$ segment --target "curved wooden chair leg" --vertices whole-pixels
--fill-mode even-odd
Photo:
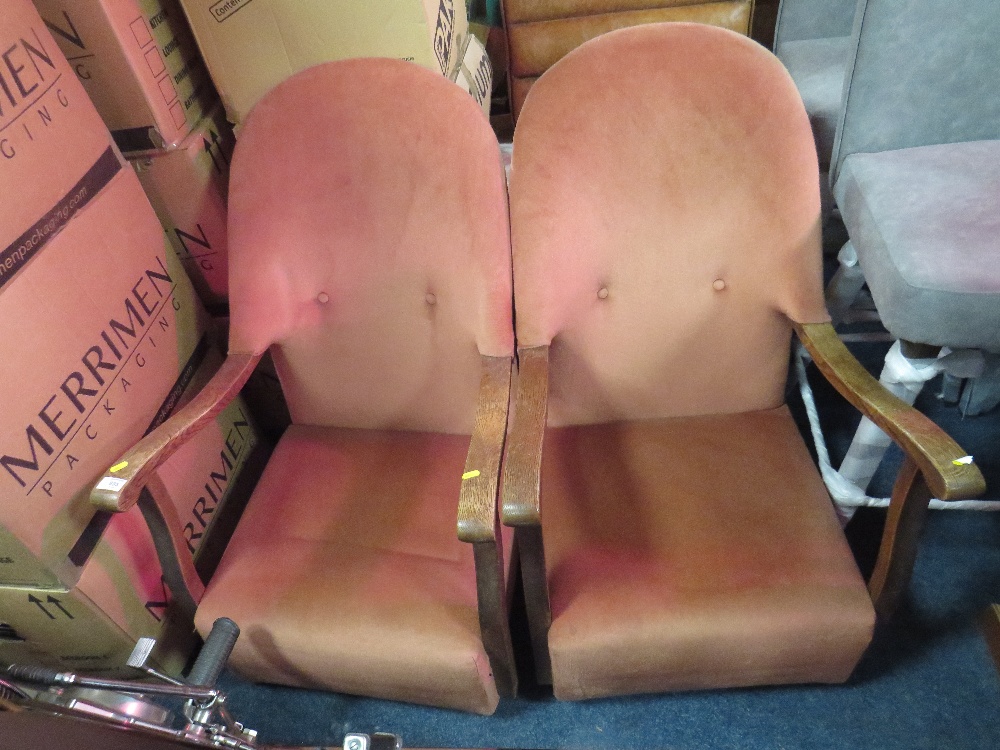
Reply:
[[[514,697],[517,693],[517,670],[508,619],[509,608],[503,566],[503,550],[498,528],[496,542],[477,542],[473,544],[479,596],[479,620],[484,649],[488,655],[498,693],[502,697]]]
[[[914,460],[906,455],[901,467],[892,492],[886,523],[878,556],[868,587],[877,614],[882,618],[889,618],[896,609],[909,584],[916,558],[918,542],[927,515],[931,493]]]
[[[998,672],[1000,672],[1000,604],[994,603],[988,606],[981,614],[979,618],[979,625]]]
[[[517,546],[519,550],[526,611],[537,680],[539,684],[552,684],[552,672],[548,644],[548,630],[551,623],[551,616],[546,575],[544,551],[540,526],[521,526],[516,529]]]

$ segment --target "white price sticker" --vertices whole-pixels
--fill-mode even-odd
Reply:
[[[105,476],[95,487],[99,490],[119,491],[127,482],[127,480],[119,478]]]

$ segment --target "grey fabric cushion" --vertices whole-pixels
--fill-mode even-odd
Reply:
[[[926,146],[878,153],[850,155],[845,161],[833,191],[883,323],[895,337],[935,345],[1000,350],[1000,140]]]
[[[1000,98],[997,79],[1000,68],[1000,4],[997,0],[963,0],[961,4],[937,0],[860,0],[852,33],[843,106],[832,158],[831,176],[836,182],[842,160],[851,154],[879,152],[928,145],[1000,138]]]
[[[776,55],[787,68],[797,87],[810,118],[821,168],[826,169],[830,161],[843,92],[843,86],[850,48],[850,36],[784,42],[777,46]]]

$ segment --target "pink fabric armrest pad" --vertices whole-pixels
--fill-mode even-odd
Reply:
[[[551,345],[549,424],[558,425],[648,417],[732,412],[772,408],[782,402],[790,334],[789,318],[803,322],[828,321],[822,294],[818,165],[808,118],[791,78],[775,56],[756,43],[731,31],[694,24],[669,22],[615,31],[583,44],[548,70],[532,87],[521,110],[514,139],[510,197],[518,346]]]
[[[231,349],[260,351],[275,343],[274,358],[294,423],[471,432],[481,371],[480,355],[511,356],[513,349],[510,254],[504,176],[497,143],[487,119],[473,100],[451,82],[414,64],[386,59],[355,59],[318,65],[283,82],[258,103],[245,122],[233,158],[230,194]]]
[[[499,701],[479,629],[473,549],[456,538],[457,503],[469,437],[417,432],[382,432],[292,425],[281,439],[198,610],[197,625],[206,635],[216,617],[228,616],[240,624],[242,631],[231,664],[249,679],[374,696],[491,714]]]
[[[543,466],[543,525],[553,617],[550,641],[556,697],[576,699],[615,694],[801,682],[840,682],[848,677],[870,641],[876,615],[824,486],[786,406],[762,412],[549,429]]]

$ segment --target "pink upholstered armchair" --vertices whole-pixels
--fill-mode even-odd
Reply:
[[[204,633],[220,615],[234,619],[243,630],[230,664],[251,679],[492,713],[501,694],[514,694],[516,679],[507,621],[506,590],[510,549],[501,542],[496,502],[513,358],[510,251],[504,178],[496,140],[476,103],[451,82],[411,64],[389,60],[350,60],[320,65],[283,82],[255,107],[240,134],[232,165],[230,208],[231,327],[229,355],[220,373],[194,402],[137,446],[116,478],[126,480],[123,488],[94,491],[94,502],[117,511],[131,506],[150,471],[239,390],[265,350],[271,350],[292,416],[198,610],[197,623]]]
[[[914,533],[930,495],[952,499],[983,491],[977,468],[952,464],[963,451],[929,421],[880,389],[836,338],[823,303],[817,159],[808,119],[791,78],[768,50],[730,31],[688,24],[660,24],[615,31],[582,45],[543,74],[526,98],[515,133],[510,196],[519,375],[503,485],[502,520],[516,529],[538,673],[562,699],[701,688],[846,680],[870,641],[877,611],[889,613],[905,586],[914,555]],[[892,434],[907,453],[869,594],[838,524],[834,508],[783,397],[793,329],[840,392]]]

